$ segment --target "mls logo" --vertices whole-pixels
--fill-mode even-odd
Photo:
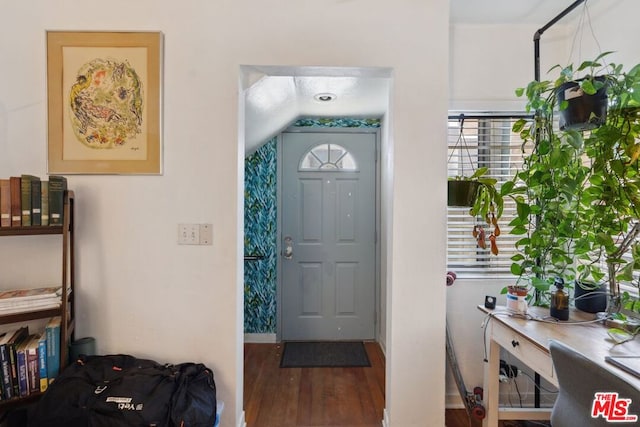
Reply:
[[[631,399],[619,398],[618,393],[616,392],[600,392],[595,393],[591,413],[591,418],[596,418],[601,417],[605,419],[609,422],[634,422],[638,420],[638,416],[634,414],[629,414],[628,412]]]

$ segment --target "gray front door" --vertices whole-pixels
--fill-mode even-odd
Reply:
[[[327,340],[374,339],[375,295],[376,169],[375,163],[376,133],[312,133],[284,132],[282,148],[282,240],[281,244],[282,286],[282,340]]]

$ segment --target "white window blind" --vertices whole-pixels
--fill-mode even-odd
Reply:
[[[527,116],[523,114],[494,114],[490,113],[476,114],[450,113],[448,123],[448,177],[469,176],[479,167],[487,167],[488,171],[485,176],[497,179],[497,190],[505,182],[511,179],[521,169],[523,156],[520,136],[511,131],[514,121]],[[474,218],[469,215],[469,208],[448,207],[447,234],[448,238],[447,253],[448,270],[455,271],[458,277],[473,278],[496,278],[512,276],[510,270],[511,258],[515,253],[515,241],[523,236],[512,236],[508,225],[515,216],[515,205],[510,198],[504,198],[504,212],[498,223],[501,232],[496,241],[500,253],[496,256],[490,253],[488,239],[486,249],[481,249],[472,235],[474,225],[481,225],[485,227],[487,239],[492,228],[481,218]]]

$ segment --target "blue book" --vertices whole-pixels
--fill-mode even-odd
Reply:
[[[12,387],[12,396],[15,397],[20,396],[18,376],[17,351],[17,346],[27,338],[29,334],[28,326],[25,326],[18,329],[10,340],[7,344],[10,362],[10,371]]]
[[[39,371],[40,385],[39,383],[40,392],[45,392],[48,387],[47,357],[47,345],[46,334],[42,333],[38,342],[38,365]]]
[[[51,384],[59,373],[60,367],[60,334],[61,320],[60,316],[56,316],[51,318],[45,327],[45,333],[47,344],[47,376],[49,384]]]
[[[31,338],[31,336],[19,343],[16,348],[16,358],[18,381],[19,397],[26,397],[29,393],[29,389],[27,369],[27,353],[26,349],[27,345]]]

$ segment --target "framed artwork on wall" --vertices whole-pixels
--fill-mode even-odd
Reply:
[[[162,174],[161,116],[162,52],[163,39],[161,32],[79,32],[47,31],[48,155],[48,174]]]

